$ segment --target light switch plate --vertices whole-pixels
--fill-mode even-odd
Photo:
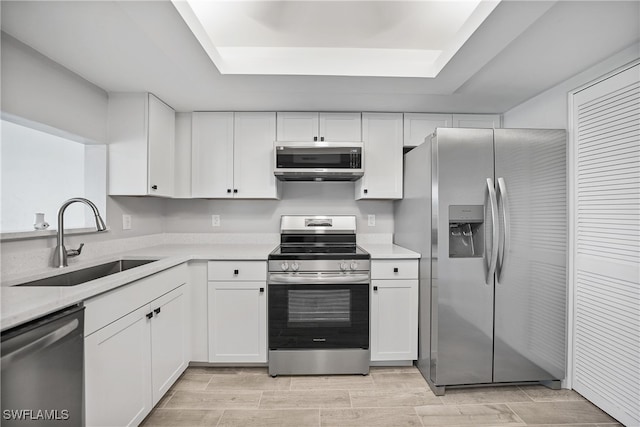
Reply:
[[[376,225],[376,219],[374,214],[369,214],[368,217],[368,226],[370,226],[372,227]]]
[[[220,227],[220,215],[212,215],[212,227]]]
[[[125,214],[123,214],[122,217],[122,224],[123,230],[130,230],[132,227],[132,222],[131,215]]]

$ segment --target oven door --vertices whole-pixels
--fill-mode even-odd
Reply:
[[[269,350],[296,349],[324,349],[369,348],[369,281],[354,283],[336,283],[329,278],[325,280],[316,278],[312,283],[283,283],[279,280],[270,280],[269,285],[268,300],[269,316]]]

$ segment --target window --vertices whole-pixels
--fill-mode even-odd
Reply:
[[[2,120],[0,145],[1,184],[0,232],[6,233],[34,231],[35,213],[44,213],[46,222],[50,224],[49,229],[57,229],[57,212],[63,201],[73,197],[85,197],[94,202],[105,220],[106,206],[106,145],[82,142],[64,136],[58,131],[44,131],[36,129],[45,127],[30,124],[26,126],[12,121]],[[79,228],[94,227],[95,223],[91,212],[84,204],[72,204],[65,213],[65,228]]]

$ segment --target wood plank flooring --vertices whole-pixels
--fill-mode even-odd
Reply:
[[[141,425],[146,427],[161,426],[181,427],[202,426],[289,426],[293,427],[316,426],[360,426],[364,427],[387,426],[556,426],[573,427],[620,426],[617,422],[575,392],[568,390],[552,390],[536,385],[462,389],[449,389],[443,397],[435,397],[415,367],[372,367],[369,376],[280,376],[271,379],[265,368],[205,368],[191,367],[182,376]]]

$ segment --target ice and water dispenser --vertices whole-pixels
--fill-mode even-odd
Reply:
[[[482,257],[484,254],[484,205],[449,205],[449,258],[458,258]]]

